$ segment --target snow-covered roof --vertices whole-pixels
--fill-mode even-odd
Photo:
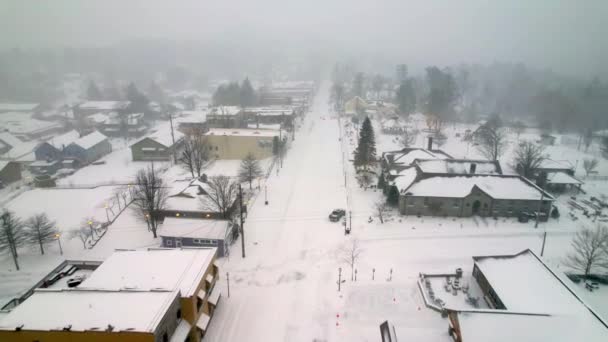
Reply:
[[[416,163],[424,173],[451,174],[470,174],[472,164],[476,165],[474,174],[503,174],[497,162],[482,160],[462,160],[448,159],[438,160],[418,160]]]
[[[101,133],[97,131],[93,132],[80,138],[72,143],[81,147],[86,150],[102,142],[107,139],[107,137]]]
[[[47,141],[47,143],[58,149],[61,149],[67,146],[80,138],[80,134],[75,130],[72,130],[68,132],[54,137]]]
[[[211,264],[216,252],[216,248],[202,248],[198,249],[161,249],[116,251],[80,285],[80,287],[93,288],[111,288],[115,289],[126,288],[145,290],[157,289],[174,290],[180,290],[182,297],[191,297],[202,280],[206,271]]]
[[[11,147],[15,147],[23,143],[20,139],[8,132],[4,132],[0,133],[0,141],[1,141],[11,146]]]
[[[490,196],[495,199],[528,200],[540,200],[541,196],[541,190],[537,187],[517,176],[501,176],[490,175],[486,176],[436,176],[420,180],[413,184],[406,192],[413,196],[434,197],[463,198],[470,194],[475,186]],[[544,200],[551,200],[554,198],[545,193]]]
[[[88,101],[79,105],[79,109],[96,110],[114,110],[123,109],[130,105],[130,101]]]
[[[531,318],[527,321],[514,319],[514,327],[502,325],[511,332],[519,328],[542,329],[548,334],[539,339],[529,338],[517,341],[536,341],[540,340],[563,341],[596,341],[605,340],[608,335],[608,328],[605,322],[577,296],[569,286],[534,254],[529,250],[510,256],[500,256],[474,257],[475,263],[509,312],[542,313],[551,315],[554,319],[550,321],[538,320],[540,326],[536,327]],[[557,336],[553,339],[546,337],[553,336],[553,328],[565,334],[564,336]],[[567,330],[560,329],[561,325],[567,325]],[[465,341],[477,341],[472,338]]]
[[[15,308],[0,321],[0,330],[13,330],[20,325],[22,330],[37,330],[41,331],[60,330],[69,326],[71,331],[99,330],[103,331],[110,325],[114,326],[114,331],[154,332],[164,314],[178,295],[177,291],[118,291],[96,290],[79,288],[72,290],[37,290],[25,301]]]
[[[564,172],[548,172],[547,175],[547,183],[552,184],[583,184],[583,182],[568,174]]]
[[[9,160],[0,160],[0,171],[4,169],[11,161]]]
[[[202,239],[225,239],[228,233],[231,223],[227,220],[201,219],[178,218],[166,217],[159,232],[159,236],[174,237],[201,238]]]
[[[288,116],[292,115],[295,108],[294,106],[269,106],[265,107],[247,107],[242,111],[249,113],[253,113],[260,116],[281,116],[283,115]]]
[[[389,155],[394,155],[393,163],[397,164],[406,165],[410,165],[417,159],[446,159],[451,157],[446,154],[421,148],[408,148],[401,151],[386,152],[384,155],[387,160]]]
[[[146,138],[153,140],[167,147],[173,146],[173,140],[174,138],[176,143],[181,140],[185,135],[174,127],[173,132],[173,137],[172,134],[171,126],[169,122],[164,123],[157,127],[156,131],[150,135],[140,140],[140,141]]]
[[[87,119],[94,123],[98,124],[106,122],[108,119],[111,113],[106,114],[104,113],[97,113],[95,114],[94,114],[87,116]]]
[[[210,136],[251,136],[270,137],[279,136],[279,131],[275,130],[265,129],[237,129],[225,128],[227,129],[221,128],[213,128],[204,134]]]
[[[549,159],[548,158],[543,160],[539,168],[537,169],[559,169],[570,170],[574,168],[572,164],[568,161],[564,160],[560,160],[560,161]]]
[[[418,174],[417,169],[413,167],[411,167],[406,169],[399,171],[396,175],[397,178],[394,180],[394,184],[400,192],[401,191],[407,189],[415,180]]]
[[[37,108],[40,104],[28,103],[0,103],[0,111],[3,112],[20,111],[18,112],[28,111],[32,111]]]
[[[193,111],[182,111],[179,117],[178,117],[174,120],[179,123],[189,123],[193,122],[202,123],[206,121],[207,111],[201,110],[197,110]]]
[[[18,112],[8,112],[0,114],[0,127],[14,134],[33,134],[53,130],[57,130],[61,128],[61,124],[57,122],[39,120],[31,117],[31,114]]]

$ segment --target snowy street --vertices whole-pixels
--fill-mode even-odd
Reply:
[[[233,245],[230,258],[223,260],[221,279],[223,298],[206,337],[209,341],[364,341],[379,339],[378,325],[387,319],[408,328],[408,336],[415,336],[421,341],[447,340],[446,322],[430,310],[417,310],[423,302],[415,285],[418,272],[447,271],[459,266],[470,271],[472,255],[511,253],[530,248],[540,254],[542,230],[531,230],[529,226],[501,227],[500,223],[492,221],[485,227],[474,226],[472,220],[464,219],[452,225],[445,219],[398,218],[404,222],[368,223],[372,205],[381,195],[360,189],[354,178],[354,170],[345,153],[349,199],[348,208],[338,123],[328,112],[329,82],[324,82],[319,90],[312,109],[304,121],[278,175],[274,171],[267,182],[269,206],[264,206],[264,189],[250,208],[250,214],[245,224],[246,258],[241,259],[240,240]],[[358,265],[359,281],[350,283],[350,269],[339,261],[338,250],[347,240],[354,238],[361,240],[363,253]],[[572,232],[567,228],[551,230],[548,237],[544,256],[560,258],[570,242]],[[327,216],[335,207],[353,211],[353,234],[345,236],[341,224],[329,222]],[[338,294],[336,285],[339,267],[343,267],[342,278],[347,280]],[[230,276],[230,298],[227,297],[226,272]],[[395,271],[391,282],[386,281],[391,268]],[[376,273],[375,281],[371,281],[372,268]],[[415,224],[423,229],[411,229]]]

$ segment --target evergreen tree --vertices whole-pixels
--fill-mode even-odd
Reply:
[[[165,92],[156,82],[152,82],[149,87],[148,90],[148,95],[151,100],[155,101],[160,104],[166,104],[167,102],[167,96]]]
[[[127,111],[130,113],[145,113],[148,109],[149,99],[142,93],[141,93],[133,82],[128,85],[126,90],[126,94],[127,100],[131,102],[129,106]]]
[[[396,94],[399,111],[400,113],[408,115],[414,112],[416,107],[416,100],[413,82],[412,78],[405,81],[401,82]]]
[[[241,87],[240,88],[240,99],[239,103],[241,107],[247,107],[255,105],[256,101],[256,96],[255,91],[252,86],[248,78],[246,78],[242,83]]]
[[[398,188],[394,185],[393,185],[389,187],[387,197],[387,203],[395,208],[398,204],[399,200],[399,192]]]
[[[51,221],[45,214],[41,213],[33,216],[28,219],[25,225],[27,228],[24,233],[26,238],[29,243],[39,245],[41,254],[44,254],[44,244],[50,243],[56,239],[57,230],[55,226],[55,222]]]
[[[363,123],[360,131],[358,144],[357,148],[354,153],[354,164],[357,168],[362,166],[366,169],[371,164],[375,161],[376,154],[375,139],[373,128],[370,120],[367,116]]]
[[[103,95],[102,93],[94,81],[91,81],[87,90],[87,99],[91,101],[99,101],[103,100]]]
[[[382,189],[384,193],[385,192],[386,182],[385,178],[383,173],[380,173],[380,175],[378,179],[377,188]]]
[[[352,91],[354,96],[358,96],[362,98],[366,97],[365,96],[365,87],[364,83],[365,81],[365,77],[363,73],[362,72],[358,72],[355,76],[355,77],[353,81]]]

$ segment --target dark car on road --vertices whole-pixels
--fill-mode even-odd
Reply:
[[[329,220],[332,222],[338,222],[341,218],[345,216],[345,210],[341,209],[335,209],[330,213],[329,218]]]

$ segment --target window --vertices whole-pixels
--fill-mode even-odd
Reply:
[[[203,301],[199,298],[197,296],[197,312],[200,311],[201,307],[202,307]]]
[[[162,340],[163,342],[167,342],[169,341],[168,337],[168,333],[166,332],[164,332],[163,335]]]
[[[172,240],[168,239],[166,241],[166,245],[168,246],[172,246]]]
[[[181,309],[178,309],[176,314],[176,318],[179,319],[181,318]]]
[[[455,201],[454,199],[453,205],[454,207],[458,207],[460,204],[460,202],[457,198]]]

